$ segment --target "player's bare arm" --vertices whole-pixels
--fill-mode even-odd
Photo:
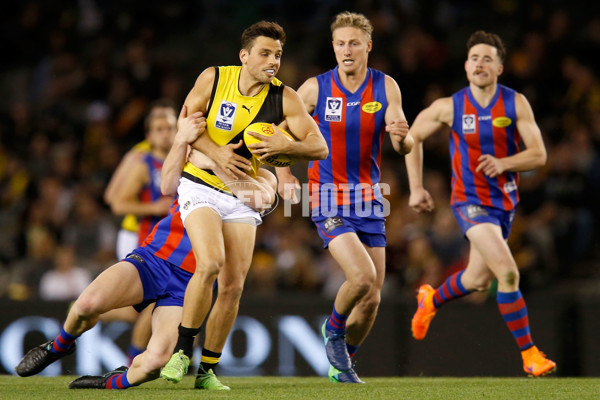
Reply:
[[[202,152],[211,158],[230,178],[241,177],[245,176],[245,171],[251,171],[251,166],[250,161],[234,153],[235,150],[243,145],[243,140],[233,145],[219,146],[207,135],[202,135],[191,145],[196,149]],[[197,79],[194,86],[186,98],[184,103],[187,107],[189,113],[200,111],[206,114],[216,76],[215,68],[211,67],[203,71]]]
[[[276,133],[269,137],[259,134],[251,133],[252,136],[259,138],[262,141],[248,146],[254,154],[263,158],[273,155],[282,154],[286,154],[296,158],[311,159],[325,159],[328,154],[328,147],[317,126],[313,119],[309,115],[299,95],[291,88],[285,87],[283,93],[283,112],[288,130],[299,140],[295,141],[290,141],[280,132],[278,128],[275,128]]]
[[[108,184],[103,197],[106,204],[110,205],[114,202],[116,197],[119,197],[119,193],[123,187],[130,169],[137,163],[141,161],[144,155],[143,151],[132,149],[127,152],[113,174]]]
[[[410,188],[409,206],[416,212],[431,212],[434,208],[434,203],[432,198],[428,191],[423,187],[423,177],[422,173],[423,161],[423,155],[422,142],[432,135],[438,132],[449,132],[453,117],[453,105],[451,97],[438,99],[427,108],[420,112],[409,130],[409,135],[413,138],[414,142],[413,149],[405,158]]]
[[[180,113],[178,120],[178,130],[175,136],[173,144],[163,163],[161,174],[161,191],[164,195],[171,196],[175,196],[183,168],[188,158],[189,153],[191,149],[191,143],[195,142],[204,132],[206,128],[206,121],[201,111],[198,111],[188,116],[187,108],[184,104]]]
[[[533,111],[527,99],[521,94],[517,94],[515,98],[517,118],[516,126],[525,146],[524,150],[512,156],[503,158],[497,158],[488,154],[483,155],[479,157],[476,172],[483,172],[486,176],[495,177],[506,171],[516,172],[534,169],[543,166],[546,162],[547,157],[545,148],[540,129],[535,120]]]
[[[395,151],[402,155],[408,154],[412,150],[413,144],[412,138],[408,135],[409,127],[402,106],[402,99],[400,89],[398,85],[394,79],[386,75],[385,82],[386,95],[388,102],[388,106],[386,110],[385,119],[386,125],[385,130],[389,133],[392,144]]]
[[[173,199],[169,197],[164,197],[152,202],[142,202],[139,198],[139,194],[142,190],[144,186],[150,182],[150,178],[148,168],[146,164],[142,162],[138,162],[129,170],[122,189],[118,192],[116,197],[111,206],[113,213],[117,215],[133,214],[137,216],[145,216],[162,215],[167,214],[170,207],[172,205]]]
[[[294,204],[300,202],[296,194],[296,189],[300,189],[300,182],[291,172],[290,167],[282,167],[280,168],[276,168],[276,173],[278,180],[278,193],[286,200],[291,200]],[[301,85],[297,92],[305,106],[308,113],[311,114],[315,109],[319,91],[317,78],[311,77]],[[286,120],[279,126],[289,131],[290,129],[287,124]]]

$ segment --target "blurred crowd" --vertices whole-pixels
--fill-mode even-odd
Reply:
[[[370,64],[395,78],[402,89],[404,109],[410,124],[420,110],[439,97],[446,96],[466,85],[463,66],[466,55],[465,39],[476,29],[500,33],[509,49],[501,82],[525,94],[532,105],[548,151],[548,164],[542,169],[520,174],[521,201],[510,242],[521,273],[523,291],[556,287],[580,289],[599,278],[600,150],[600,15],[597,4],[587,3],[587,11],[579,10],[577,2],[496,0],[475,2],[397,0],[381,1],[219,1],[149,0],[142,3],[107,0],[42,0],[7,3],[3,6],[0,51],[5,57],[0,69],[0,296],[15,299],[73,299],[100,271],[115,262],[115,241],[120,219],[112,214],[101,198],[107,183],[125,151],[144,137],[143,120],[151,103],[164,98],[180,106],[199,73],[208,66],[238,64],[239,36],[245,27],[261,19],[278,21],[288,32],[279,79],[295,89],[307,78],[335,67],[329,28],[333,15],[346,9],[365,13],[375,26]],[[390,186],[391,213],[388,218],[387,279],[384,296],[411,291],[424,281],[435,286],[466,263],[466,243],[449,208],[450,175],[447,137],[435,137],[425,142],[425,182],[437,205],[434,214],[418,215],[408,208],[408,188],[404,159],[393,152],[387,138],[383,156],[382,182]],[[323,248],[310,219],[302,216],[301,205],[293,205],[289,218],[281,205],[259,226],[255,256],[247,284],[247,294],[266,295],[292,291],[333,296],[344,276]],[[306,182],[306,163],[298,162],[292,172]]]

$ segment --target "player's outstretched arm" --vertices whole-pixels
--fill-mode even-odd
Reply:
[[[183,105],[178,122],[178,131],[175,136],[173,144],[163,164],[161,172],[161,191],[164,195],[171,196],[176,195],[180,177],[190,149],[190,144],[196,141],[198,137],[204,133],[206,126],[206,121],[203,116],[202,112],[198,111],[188,116],[188,111],[187,106]]]

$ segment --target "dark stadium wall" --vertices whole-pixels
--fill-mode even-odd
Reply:
[[[356,367],[362,376],[523,376],[519,353],[497,310],[496,304],[491,298],[483,304],[457,302],[443,309],[433,322],[427,338],[420,343],[411,338],[410,319],[414,310],[414,300],[383,301],[373,332],[357,354]],[[224,351],[220,366],[222,375],[326,376],[328,368],[319,328],[331,303],[320,299],[293,298],[289,296],[276,299],[250,298],[243,299],[238,320]],[[557,361],[559,376],[600,376],[600,344],[597,339],[600,324],[598,300],[584,300],[568,297],[540,295],[527,298],[534,341]],[[0,301],[0,373],[13,373],[13,369],[27,349],[55,336],[59,331],[69,304]],[[120,322],[101,325],[80,337],[76,354],[63,360],[62,364],[52,365],[43,373],[48,375],[67,374],[71,375],[98,374],[127,363],[126,353],[131,325]],[[199,351],[194,358],[199,360]]]

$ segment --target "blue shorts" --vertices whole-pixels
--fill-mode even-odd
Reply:
[[[314,208],[311,213],[312,219],[316,226],[320,237],[324,240],[323,248],[327,248],[332,239],[344,233],[351,232],[356,234],[361,242],[370,247],[386,247],[385,219],[383,216],[383,206],[381,202],[374,200],[361,205],[362,209],[378,210],[378,212],[369,212],[366,216],[358,215],[354,205],[338,206],[336,210],[329,210],[325,216],[319,207]]]
[[[144,248],[136,248],[123,260],[131,263],[137,268],[143,286],[144,296],[142,302],[133,306],[139,313],[149,304],[156,302],[156,307],[165,306],[183,306],[183,301],[187,285],[192,276],[192,274],[167,261],[155,256]]]
[[[456,219],[464,235],[466,234],[467,230],[476,225],[482,223],[491,223],[501,227],[503,238],[507,239],[510,233],[516,210],[515,209],[507,211],[496,208],[472,204],[461,204],[459,205],[453,205],[452,209]]]

